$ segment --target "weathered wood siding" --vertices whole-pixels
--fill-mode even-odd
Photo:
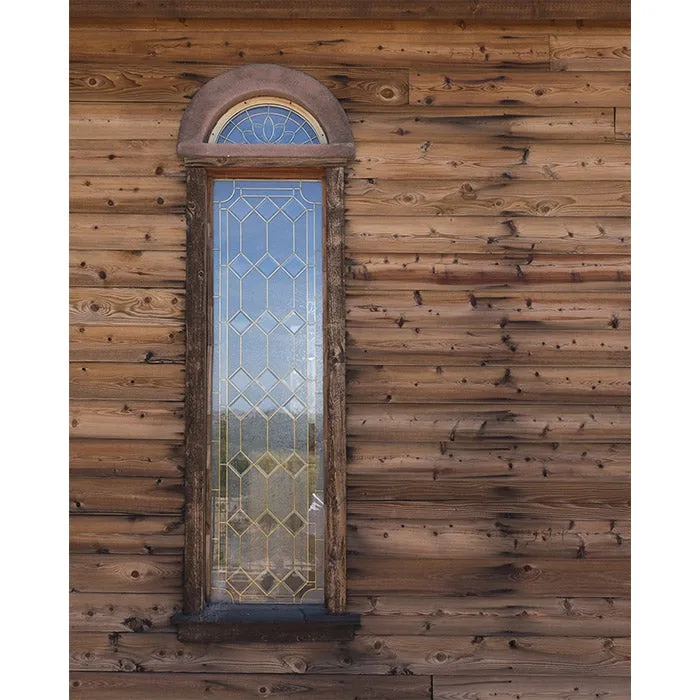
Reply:
[[[75,699],[332,698],[347,699],[624,698],[629,696],[629,298],[630,38],[625,25],[563,22],[471,25],[450,21],[261,21],[75,20],[71,36],[71,485],[72,692]],[[233,65],[265,61],[301,68],[328,85],[347,110],[357,143],[357,160],[347,171],[346,195],[348,458],[348,609],[363,613],[362,630],[350,644],[180,644],[167,620],[181,606],[185,252],[184,171],[174,151],[181,113],[200,85]]]

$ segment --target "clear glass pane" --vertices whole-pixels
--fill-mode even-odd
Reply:
[[[261,144],[316,144],[320,143],[319,137],[315,130],[302,115],[289,108],[279,105],[267,104],[253,106],[238,112],[223,126],[216,139],[216,143]]]
[[[290,603],[323,602],[322,402],[322,187],[320,181],[215,180],[213,188],[214,308],[212,394],[212,488],[213,494],[212,601]],[[263,134],[277,133],[269,123],[255,126]]]

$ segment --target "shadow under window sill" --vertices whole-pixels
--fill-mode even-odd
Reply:
[[[180,612],[172,617],[171,621],[177,628],[177,636],[180,641],[205,643],[233,641],[248,642],[277,642],[281,643],[309,641],[346,641],[352,639],[360,625],[360,615],[352,613],[329,614],[324,605],[288,605],[218,604],[210,606],[200,615],[186,615]]]

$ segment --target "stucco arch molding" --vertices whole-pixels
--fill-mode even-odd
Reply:
[[[234,68],[212,79],[198,91],[183,114],[178,138],[177,153],[189,162],[217,163],[271,161],[281,164],[344,164],[354,158],[354,142],[346,113],[329,89],[313,77],[301,71],[281,66],[265,64],[252,64]],[[327,143],[299,145],[208,143],[209,136],[220,118],[232,107],[246,100],[264,96],[289,100],[307,110],[318,122],[326,135]]]

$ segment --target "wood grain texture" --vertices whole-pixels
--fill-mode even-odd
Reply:
[[[147,33],[138,28],[126,28],[118,33],[92,27],[74,27],[71,33],[71,54],[74,61],[113,63],[139,61],[150,64],[185,60],[190,63],[241,65],[253,63],[271,63],[296,67],[333,66],[345,67],[362,65],[371,67],[440,66],[444,65],[477,66],[487,65],[491,67],[522,65],[549,68],[550,60],[549,37],[540,31],[529,35],[526,26],[513,35],[486,27],[479,31],[468,30],[452,34],[449,45],[427,25],[422,32],[403,32],[400,27],[387,31],[356,31],[354,22],[335,27],[321,24],[282,28],[279,23],[261,21],[253,32],[249,23],[213,23],[207,27],[196,26],[162,27]]]
[[[569,217],[630,216],[630,188],[627,182],[532,182],[477,180],[425,180],[405,181],[377,179],[357,179],[349,181],[347,189],[347,207],[349,216],[376,215],[433,216],[468,216],[472,215],[513,217],[518,216],[565,216]]]
[[[516,329],[506,332],[499,329],[481,330],[470,330],[463,328],[422,328],[418,332],[410,328],[374,328],[352,327],[348,333],[347,352],[349,366],[366,365],[427,365],[438,362],[440,367],[447,365],[472,367],[526,365],[580,367],[627,367],[630,363],[630,337],[628,331],[585,331],[573,332],[530,329]]]
[[[71,669],[75,671],[118,671],[166,672],[251,673],[303,674],[292,677],[297,679],[308,674],[413,675],[486,675],[510,670],[514,676],[537,673],[566,675],[593,674],[597,677],[625,677],[629,672],[630,645],[627,639],[606,637],[594,639],[571,637],[488,637],[475,641],[470,637],[425,638],[413,636],[357,636],[352,642],[336,645],[325,642],[296,644],[291,654],[288,645],[250,644],[241,649],[240,644],[226,643],[205,646],[178,642],[174,633],[154,632],[147,634],[122,634],[110,637],[99,633],[83,633],[71,641]]]
[[[512,598],[497,596],[477,600],[461,597],[442,598],[437,602],[421,597],[383,595],[379,596],[350,596],[348,610],[362,614],[362,634],[383,636],[390,635],[419,635],[423,637],[540,635],[547,637],[622,637],[630,635],[630,601],[611,598],[552,598],[524,597],[515,604]],[[167,630],[170,615],[181,610],[181,596],[176,594],[92,593],[71,593],[70,598],[70,626],[72,630],[86,632],[126,633]]]
[[[579,407],[527,405],[517,407],[508,403],[491,405],[487,407],[469,406],[432,405],[429,414],[422,409],[422,404],[389,406],[371,405],[350,405],[348,409],[348,438],[371,442],[415,443],[444,442],[447,446],[516,438],[520,442],[626,442],[629,438],[629,407],[592,405]]]
[[[342,675],[289,677],[255,674],[216,676],[206,673],[143,673],[135,674],[85,673],[77,672],[70,675],[71,697],[77,700],[123,700],[124,696],[136,700],[149,700],[162,694],[172,695],[180,700],[203,700],[211,698],[235,698],[239,700],[258,700],[261,696],[275,700],[294,700],[308,698],[315,700],[428,700],[430,696],[430,682],[428,678],[409,677],[391,678],[363,677]]]
[[[150,556],[107,554],[73,554],[70,559],[69,573],[71,592],[121,592],[144,593],[181,593],[183,576],[182,559],[181,555],[154,555]]]
[[[368,556],[402,559],[461,559],[498,557],[507,554],[525,557],[575,559],[579,558],[620,560],[630,557],[629,531],[626,537],[618,532],[611,532],[606,521],[578,521],[574,529],[560,531],[548,528],[533,531],[516,523],[510,529],[464,520],[456,522],[433,521],[400,523],[368,519],[352,519],[348,541],[350,551]]]
[[[110,251],[71,251],[69,264],[70,284],[74,287],[84,286],[89,287],[163,287],[167,288],[184,287],[185,281],[185,252],[131,250],[127,251]]]
[[[145,514],[181,514],[184,506],[184,491],[181,479],[138,477],[76,477],[71,477],[69,495],[71,512],[80,513],[116,513],[140,515]]]
[[[552,70],[581,71],[629,71],[631,67],[631,38],[629,33],[622,32],[617,35],[603,34],[596,36],[588,35],[584,37],[570,34],[550,34],[551,62]]]
[[[202,85],[231,67],[226,64],[207,64],[199,63],[194,67],[175,63],[171,64],[147,65],[142,63],[109,65],[97,63],[75,63],[71,64],[70,75],[71,100],[78,102],[137,102],[184,103],[191,99]],[[309,68],[307,72],[328,87],[340,101],[350,100],[357,104],[386,105],[393,106],[406,104],[408,100],[408,72],[389,69],[345,67],[341,70]]]
[[[156,364],[184,362],[184,329],[165,325],[139,325],[133,326],[103,325],[95,326],[74,324],[69,327],[70,358],[72,362],[97,362],[122,363],[126,362]]]
[[[185,18],[189,17],[277,19],[314,18],[359,18],[394,19],[409,17],[503,20],[583,19],[629,21],[631,4],[626,0],[574,0],[520,0],[516,2],[499,0],[487,4],[471,3],[466,7],[460,0],[446,0],[439,5],[423,0],[409,0],[398,3],[394,0],[351,0],[340,2],[321,0],[305,6],[272,0],[264,0],[236,5],[220,0],[167,0],[167,2],[150,0],[119,0],[113,3],[102,0],[74,0],[71,6],[71,18],[121,17],[162,17]]]
[[[629,329],[630,301],[628,294],[615,292],[574,288],[569,284],[558,289],[545,289],[510,286],[506,289],[485,285],[462,289],[397,291],[349,289],[347,301],[348,326],[377,327],[393,327],[412,329],[418,335],[423,328],[499,328],[507,333],[518,328],[564,331],[582,327],[587,330],[618,330]]]
[[[181,596],[177,594],[134,594],[102,593],[71,593],[69,597],[70,605],[69,625],[72,630],[96,632],[146,632],[152,630],[164,630],[170,626],[170,616],[182,611]]]
[[[96,251],[101,250],[136,250],[143,251],[158,250],[185,251],[185,219],[183,215],[165,216],[135,215],[112,216],[97,214],[85,214],[73,213],[70,217],[70,250]]]
[[[69,204],[70,212],[98,214],[184,214],[185,190],[183,181],[160,177],[129,178],[101,176],[87,178],[77,176],[69,178],[70,190],[70,199]]]
[[[431,140],[417,141],[405,138],[398,142],[387,143],[363,142],[358,145],[355,161],[349,169],[349,176],[358,178],[417,179],[489,178],[502,181],[519,180],[577,180],[581,181],[612,180],[630,180],[630,150],[623,144],[565,144],[530,141],[523,139],[516,143],[499,144],[441,143],[434,135]]]
[[[184,471],[184,455],[182,443],[178,441],[130,440],[115,441],[110,439],[73,439],[69,441],[70,453],[70,471],[72,476],[141,476],[181,478]]]
[[[481,145],[492,140],[499,142],[512,138],[514,146],[522,139],[592,142],[614,141],[614,108],[542,107],[535,105],[511,106],[507,105],[487,106],[475,106],[470,103],[464,106],[409,105],[396,109],[369,109],[348,105],[348,116],[357,142],[401,143],[406,137],[411,141],[450,143],[457,145],[467,142]]]
[[[497,286],[508,284],[533,285],[566,284],[607,283],[611,289],[625,289],[630,275],[630,262],[628,256],[549,256],[532,253],[512,253],[497,259],[480,255],[395,255],[366,255],[348,259],[348,288],[358,288],[418,290],[443,289],[450,286],[469,287],[480,284]]]
[[[416,105],[440,106],[479,105],[544,105],[554,107],[630,107],[630,73],[625,71],[613,72],[492,72],[486,76],[483,72],[454,71],[446,74],[430,72],[412,73],[410,77],[410,103]]]
[[[180,178],[184,178],[184,169],[181,159],[176,156],[173,140],[103,140],[75,139],[70,141],[69,160],[70,173],[74,176],[158,176]]]
[[[433,687],[433,700],[489,700],[496,697],[506,700],[567,700],[574,697],[578,700],[597,700],[602,697],[608,700],[629,700],[631,691],[629,678],[600,678],[595,675],[579,675],[568,677],[535,676],[512,678],[504,674],[475,679],[467,677],[446,678],[440,677],[435,679]]]
[[[71,323],[70,498],[72,693],[82,699],[243,697],[458,700],[629,697],[630,407],[629,3],[452,3],[392,3],[381,2],[315,3],[311,8],[257,0],[252,4],[167,0],[158,6],[128,1],[92,4],[71,26]],[[185,434],[183,360],[197,356],[206,317],[190,315],[201,263],[187,253],[185,168],[174,152],[183,111],[202,84],[232,66],[259,62],[299,67],[322,81],[341,100],[357,143],[357,158],[346,170],[345,201],[329,200],[333,255],[347,281],[344,295],[331,296],[339,334],[326,364],[348,376],[335,393],[347,398],[345,470],[347,525],[333,538],[347,558],[347,611],[361,615],[361,628],[352,642],[182,644],[169,619],[183,608]],[[592,19],[551,19],[576,7]],[[211,20],[219,10],[239,14]]]
[[[545,368],[523,367],[509,368],[473,367],[468,369],[443,365],[429,367],[383,366],[368,366],[354,367],[348,371],[348,394],[350,403],[364,403],[394,404],[409,403],[442,404],[473,403],[482,405],[494,402],[528,402],[544,404],[587,404],[593,401],[598,405],[615,404],[620,405],[630,402],[630,373],[623,368]]]
[[[208,411],[210,393],[211,339],[211,241],[209,231],[209,200],[207,174],[204,168],[187,168],[187,267],[186,332],[185,415],[184,437],[185,453],[185,496],[184,613],[191,615],[202,613],[206,594],[207,546],[207,524],[209,466]]]
[[[628,108],[615,108],[615,135],[616,139],[626,141],[630,140],[631,136],[631,110]]]
[[[69,364],[69,388],[70,396],[77,399],[93,398],[102,399],[140,399],[182,401],[184,397],[184,366],[179,364],[82,362]]]
[[[324,477],[325,564],[324,569],[324,590],[326,607],[330,613],[341,613],[345,610],[346,598],[346,397],[345,296],[343,248],[344,236],[344,168],[327,168],[325,186],[324,289],[323,308],[324,428],[324,454],[326,462]]]
[[[559,636],[591,637],[628,636],[630,627],[630,602],[621,598],[563,598],[521,597],[516,604],[512,597],[495,595],[487,598],[451,597],[432,600],[424,597],[396,596],[389,595],[376,596],[350,596],[348,609],[363,614],[363,631],[368,634],[417,634],[421,636],[509,636],[522,634],[539,635],[546,637]]]
[[[552,480],[589,479],[593,481],[615,479],[626,481],[630,478],[630,445],[612,443],[562,444],[555,441],[543,444],[519,443],[513,438],[510,440],[480,442],[461,446],[437,442],[421,444],[416,442],[400,450],[388,440],[384,443],[367,443],[352,440],[349,447],[348,467],[351,478],[362,475],[368,477],[378,475],[385,478],[391,475],[401,475],[413,481],[469,480],[495,477],[501,479],[503,484],[516,483],[521,479],[543,479]]]
[[[102,515],[86,515],[82,514],[71,514],[69,523],[70,527],[69,544],[71,552],[85,554],[165,554],[178,555],[182,553],[184,542],[184,525],[182,516]]]
[[[69,414],[71,438],[95,438],[120,440],[133,439],[182,440],[184,435],[184,416],[182,403],[175,402],[88,400],[75,399],[71,401]]]
[[[70,322],[79,326],[128,325],[138,326],[146,324],[154,324],[173,327],[175,332],[183,325],[185,299],[181,289],[151,289],[131,288],[127,289],[73,288],[69,292],[70,310]]]
[[[170,141],[176,143],[181,119],[187,104],[109,102],[103,103],[91,101],[87,103],[71,101],[69,108],[69,133],[71,140],[88,139],[113,141],[118,140],[141,140],[156,139]]]
[[[631,238],[630,218],[502,217],[443,217],[363,216],[349,219],[346,224],[346,250],[350,258],[358,254],[405,253],[460,254],[482,253],[497,256],[508,256],[518,252],[573,255],[629,254]]]

